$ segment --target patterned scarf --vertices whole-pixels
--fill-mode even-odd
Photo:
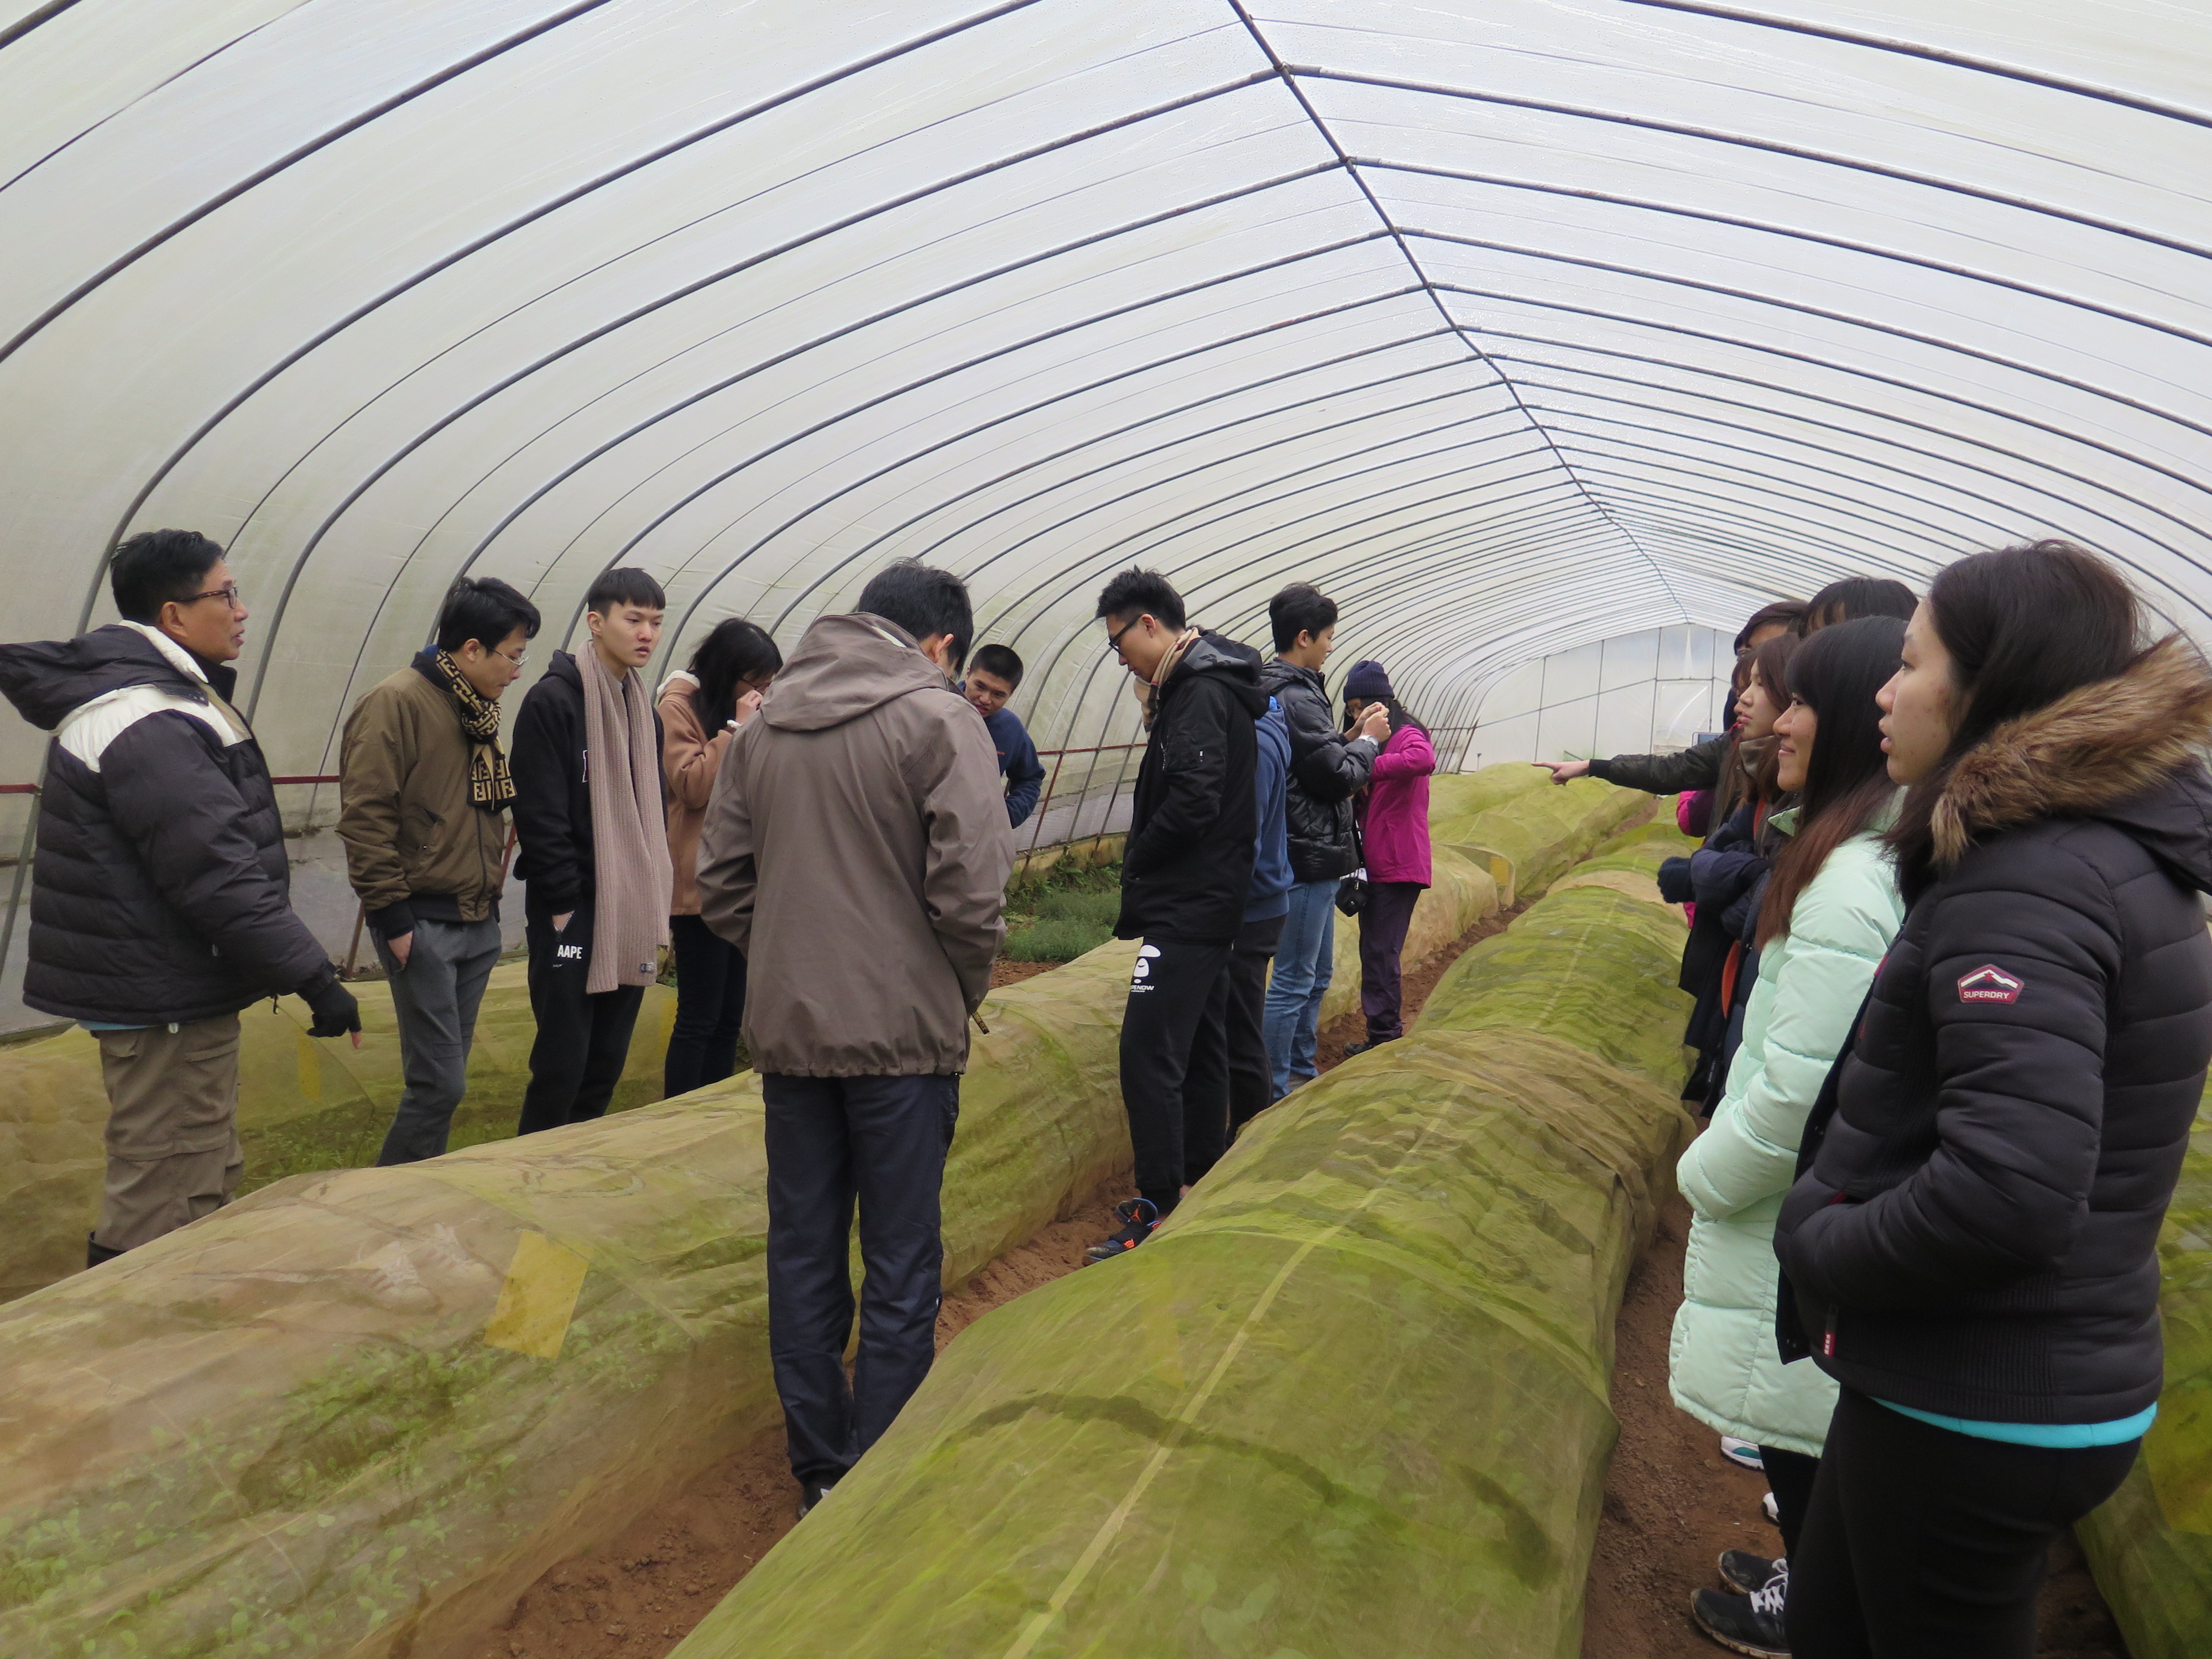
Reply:
[[[507,759],[496,741],[501,716],[499,703],[482,697],[447,652],[440,648],[431,654],[431,663],[444,687],[458,704],[462,732],[471,744],[470,785],[471,803],[477,808],[496,813],[514,799],[516,792]]]

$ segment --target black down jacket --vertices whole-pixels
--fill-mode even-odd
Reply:
[[[1206,942],[1231,942],[1240,932],[1256,853],[1258,740],[1254,723],[1267,714],[1268,694],[1259,685],[1259,654],[1250,647],[1206,631],[1188,647],[1155,694],[1152,723],[1134,788],[1132,820],[1125,853],[1117,937]]]
[[[173,657],[135,624],[111,624],[71,641],[0,646],[0,690],[32,725],[55,732],[39,815],[24,1001],[34,1009],[82,1021],[124,1024],[184,1023],[234,1012],[261,997],[319,988],[335,975],[325,951],[289,907],[289,865],[270,773],[256,740],[235,736],[208,692],[227,699],[235,676],[220,665],[186,672],[192,659],[172,643]]]
[[[2161,1383],[2156,1243],[2212,1057],[2212,942],[2197,894],[2212,889],[2212,785],[2191,753],[2212,728],[2212,677],[2187,647],[2169,642],[2118,679],[2094,684],[2006,726],[1955,763],[1936,809],[1934,866],[1876,977],[1853,1054],[1834,1078],[1835,1107],[1810,1166],[1785,1200],[1775,1237],[1802,1332],[1823,1370],[1867,1395],[1940,1414],[2019,1424],[2094,1424],[2130,1417],[2154,1401]]]
[[[1334,721],[1322,673],[1276,659],[1261,670],[1260,683],[1264,691],[1278,699],[1290,732],[1291,758],[1285,805],[1292,878],[1301,884],[1340,878],[1358,867],[1354,796],[1369,783],[1378,747],[1370,738],[1349,739]]]

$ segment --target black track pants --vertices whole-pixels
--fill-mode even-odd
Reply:
[[[555,931],[550,915],[531,908],[526,910],[528,990],[538,1030],[529,1059],[531,1079],[525,1093],[517,1133],[520,1136],[603,1116],[623,1073],[644,988],[634,985],[592,994],[586,992],[593,921],[588,897],[572,915],[567,930]]]
[[[1138,1189],[1164,1210],[1172,1207],[1178,1189],[1218,1159],[1226,1138],[1227,1071],[1226,1033],[1213,993],[1230,964],[1231,944],[1148,939],[1139,947],[1120,1042],[1120,1078],[1130,1125]]]
[[[883,1434],[930,1370],[941,1296],[940,1184],[957,1116],[957,1076],[821,1078],[763,1074],[769,1221],[767,1261],[770,1349],[793,1470],[803,1486],[834,1482]],[[857,1361],[848,1386],[843,1358],[855,1315],[850,1274],[850,1237],[856,1199],[864,1273]]]
[[[1846,1388],[1832,1419],[1801,1539],[1791,1553],[1787,1626],[1793,1659],[2031,1659],[2037,1638],[2037,1599],[2052,1540],[2118,1490],[2141,1443],[2054,1450],[1978,1438],[1920,1422]]]
[[[1226,971],[1218,983],[1216,995],[1220,999],[1227,1055],[1229,1133],[1232,1135],[1273,1103],[1273,1092],[1264,1032],[1264,1011],[1269,969],[1287,918],[1279,915],[1259,921],[1248,921],[1234,945]]]

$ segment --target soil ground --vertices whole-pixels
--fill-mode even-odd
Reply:
[[[1583,1659],[1718,1659],[1725,1651],[1698,1632],[1688,1618],[1689,1598],[1698,1587],[1719,1588],[1714,1567],[1720,1550],[1737,1547],[1770,1556],[1781,1553],[1780,1536],[1760,1513],[1765,1480],[1722,1458],[1716,1433],[1672,1406],[1668,1386],[1668,1342],[1674,1310],[1680,1301],[1690,1211],[1678,1197],[1665,1210],[1653,1243],[1632,1271],[1616,1328],[1616,1366],[1611,1395],[1621,1433],[1612,1461],[1586,1595]],[[2043,1595],[2039,1653],[2051,1659],[2126,1659],[2126,1650],[2079,1551],[2069,1538],[2053,1553],[2052,1574]]]

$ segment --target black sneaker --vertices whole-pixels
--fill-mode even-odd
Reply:
[[[836,1482],[808,1484],[802,1486],[798,1506],[798,1516],[802,1520],[834,1491]]]
[[[1731,1549],[1722,1552],[1717,1562],[1720,1581],[1732,1592],[1747,1596],[1764,1589],[1778,1573],[1787,1572],[1786,1558],[1770,1559],[1745,1550]]]
[[[1095,1263],[1112,1259],[1133,1249],[1148,1238],[1159,1224],[1159,1212],[1152,1201],[1140,1197],[1122,1202],[1115,1207],[1115,1215],[1123,1224],[1116,1232],[1086,1249],[1087,1263]]]
[[[1374,1049],[1394,1039],[1382,1038],[1352,1042],[1346,1045],[1342,1052],[1345,1058],[1349,1059]]]
[[[1789,1659],[1790,1651],[1784,1620],[1788,1580],[1786,1570],[1749,1596],[1729,1595],[1703,1589],[1692,1594],[1692,1619],[1700,1631],[1719,1644],[1751,1659]]]

